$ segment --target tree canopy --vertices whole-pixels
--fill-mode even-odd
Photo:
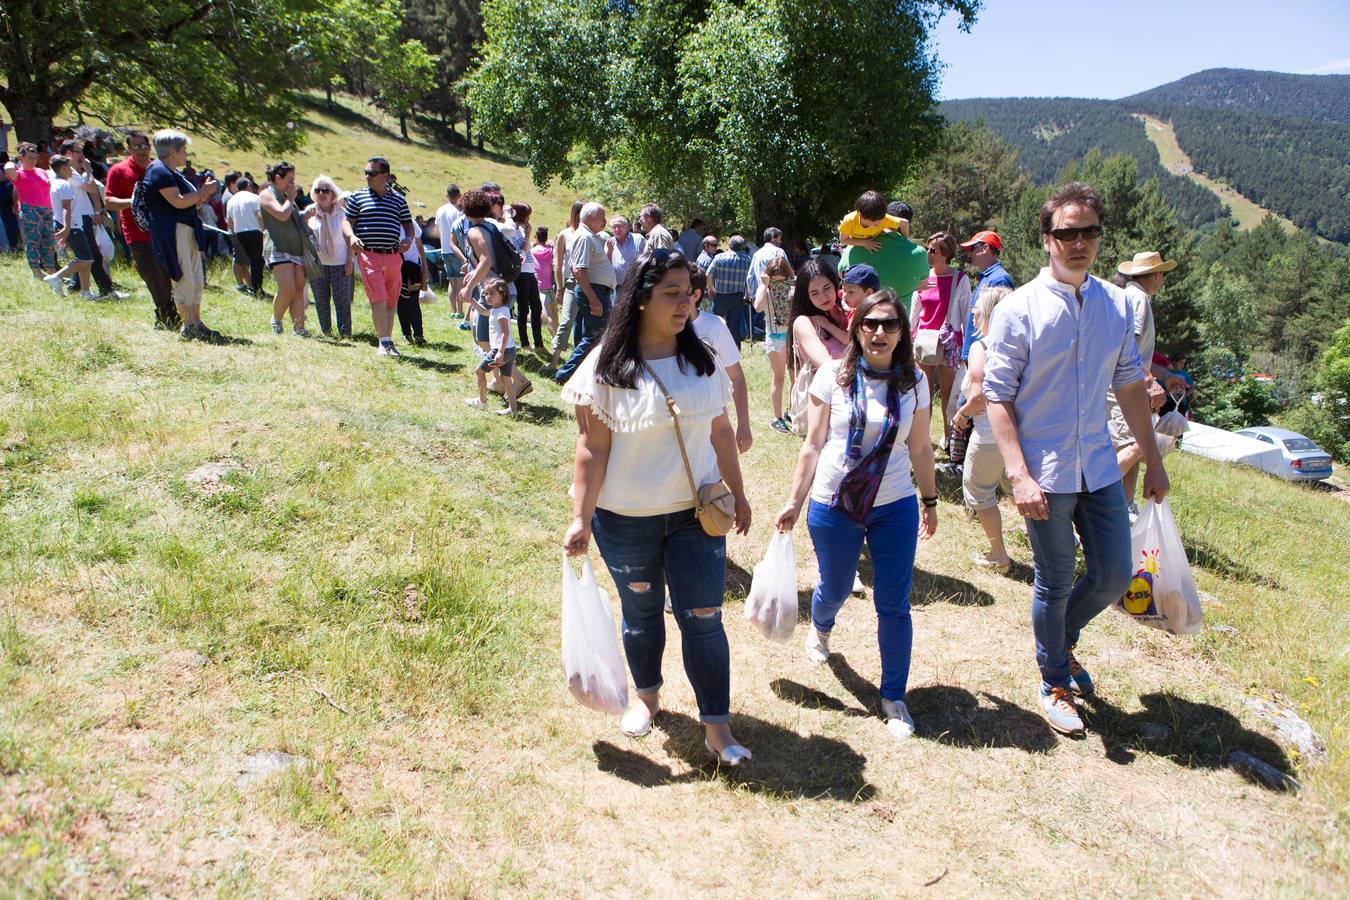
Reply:
[[[938,143],[942,126],[932,107],[938,63],[928,50],[928,34],[944,12],[956,13],[968,28],[980,7],[979,0],[892,0],[874,3],[815,0],[486,0],[482,7],[485,39],[478,64],[467,77],[469,101],[489,139],[524,156],[538,185],[573,175],[578,151],[621,174],[680,213],[726,224],[778,225],[790,234],[818,234],[849,208],[862,190],[893,186]]]

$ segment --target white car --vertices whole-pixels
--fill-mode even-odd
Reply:
[[[1239,430],[1235,433],[1278,447],[1283,455],[1285,465],[1277,474],[1284,479],[1294,481],[1319,481],[1332,475],[1331,457],[1313,441],[1295,431],[1274,427],[1253,427]]]

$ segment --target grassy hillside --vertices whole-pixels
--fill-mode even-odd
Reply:
[[[750,537],[730,539],[727,623],[733,659],[733,728],[756,755],[746,772],[719,771],[705,761],[676,639],[668,643],[666,711],[645,741],[623,739],[614,720],[579,708],[564,690],[558,652],[559,562],[575,428],[554,387],[539,377],[518,421],[467,409],[473,355],[442,303],[427,307],[429,347],[393,361],[375,356],[364,309],[356,314],[358,340],[342,343],[271,335],[266,305],[214,287],[204,317],[236,340],[214,348],[149,330],[148,299],[98,305],[54,297],[13,260],[0,263],[0,641],[0,884],[15,895],[737,895],[770,882],[787,894],[903,895],[935,882],[950,895],[1046,893],[1336,895],[1347,881],[1346,804],[1350,797],[1346,581],[1350,520],[1343,498],[1189,458],[1169,458],[1175,501],[1211,626],[1199,637],[1172,638],[1107,613],[1085,634],[1081,652],[1099,684],[1086,741],[1056,739],[1034,711],[1027,540],[1004,505],[1007,539],[1020,564],[1010,579],[974,569],[966,559],[983,541],[944,480],[938,537],[919,548],[914,595],[916,639],[909,700],[918,734],[896,744],[877,717],[875,617],[866,598],[851,600],[840,619],[829,667],[809,667],[798,645],[771,646],[741,620],[742,600],[788,482],[799,442],[768,430],[768,364],[758,349],[746,355],[756,444],[743,459],[756,521]],[[1300,758],[1249,710],[1249,699],[1275,696],[1309,720],[1328,745],[1325,760]],[[1221,765],[1235,748],[1299,775],[1302,794],[1272,794]],[[305,762],[265,780],[250,775],[257,752],[291,753]],[[795,539],[803,599],[814,579],[805,532]]]

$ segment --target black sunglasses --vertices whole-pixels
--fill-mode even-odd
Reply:
[[[894,334],[899,332],[901,325],[901,320],[898,318],[869,318],[862,318],[860,322],[860,327],[864,332],[875,333],[879,330],[881,330],[888,334]]]
[[[376,177],[380,175],[384,175],[389,173],[387,171],[379,170],[365,170],[364,175],[369,178],[370,177]]]
[[[314,188],[314,193],[321,193],[326,194],[331,192],[331,188],[321,186]]]
[[[1101,225],[1091,225],[1079,228],[1065,228],[1051,229],[1049,234],[1057,240],[1063,242],[1073,242],[1081,238],[1088,241],[1096,240],[1102,235],[1103,229]]]

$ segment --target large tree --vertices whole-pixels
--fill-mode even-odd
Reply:
[[[860,191],[893,185],[936,144],[941,128],[933,107],[938,65],[927,44],[930,31],[944,12],[956,12],[968,28],[981,0],[518,0],[486,0],[483,5],[484,40],[479,63],[468,78],[470,104],[489,140],[525,155],[537,184],[571,175],[578,150],[639,180],[653,199],[689,198],[690,206],[676,211],[720,218],[730,209],[738,222],[780,226],[794,235],[819,234],[850,207]]]
[[[0,79],[0,99],[13,119],[20,139],[50,140],[53,118],[68,106],[162,122],[212,135],[232,146],[259,145],[282,150],[299,142],[302,132],[287,125],[299,117],[294,92],[305,80],[300,22],[317,4],[312,0],[252,0],[248,4],[209,0],[84,0],[76,5],[18,0],[0,5]]]

